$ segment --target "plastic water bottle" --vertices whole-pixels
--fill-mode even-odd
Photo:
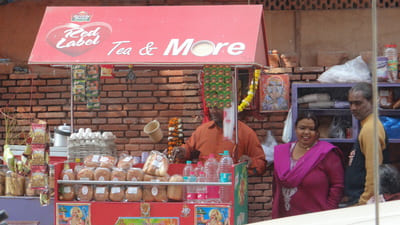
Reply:
[[[195,185],[187,185],[187,187],[186,198],[188,203],[195,203],[197,200],[197,186]],[[196,182],[197,179],[193,170],[192,172],[191,170],[190,175],[188,178],[188,182]]]
[[[206,179],[206,182],[219,182],[218,163],[218,162],[214,156],[214,154],[210,154],[209,157],[205,163],[204,167]],[[207,202],[210,203],[220,203],[219,188],[221,187],[217,186],[207,186]]]
[[[203,162],[199,161],[198,162],[196,168],[194,168],[196,178],[197,177],[199,177],[200,173],[205,171],[204,170]]]
[[[186,164],[183,170],[183,176],[184,182],[188,182],[189,181],[190,173],[193,172],[193,168],[191,163],[193,162],[190,161],[186,161]],[[184,189],[184,194],[185,198],[187,197],[187,193],[188,185],[186,185]]]
[[[398,62],[397,45],[393,44],[389,45],[385,45],[384,56],[387,57],[388,60],[387,65],[388,71],[387,69],[388,75],[388,81],[392,83],[395,82],[398,78]]]
[[[220,182],[232,182],[232,175],[233,159],[229,156],[229,151],[225,150],[219,163]],[[220,198],[223,203],[227,203],[232,201],[231,198],[231,187],[229,186],[221,186],[220,189]]]
[[[196,194],[197,192],[197,202],[200,203],[206,203],[207,201],[207,186],[203,185],[198,185],[196,189],[197,189]],[[200,171],[199,174],[198,178],[197,176],[197,183],[206,182],[206,177],[204,171]]]

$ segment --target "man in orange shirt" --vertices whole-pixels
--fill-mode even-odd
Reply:
[[[205,123],[199,126],[192,134],[185,144],[180,147],[174,149],[177,158],[189,160],[192,159],[198,155],[198,160],[205,161],[211,153],[215,155],[218,161],[224,150],[228,150],[235,163],[246,161],[248,162],[248,175],[263,175],[266,169],[266,164],[265,155],[258,138],[255,132],[243,122],[238,121],[238,144],[234,144],[229,140],[224,140],[223,129],[223,109],[215,108],[210,108],[211,121]],[[199,151],[198,154],[193,154]]]

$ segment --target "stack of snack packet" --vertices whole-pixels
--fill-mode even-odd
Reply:
[[[47,205],[50,199],[48,187],[49,187],[48,179],[49,167],[49,139],[47,125],[46,121],[40,121],[37,123],[32,123],[30,136],[31,142],[27,147],[23,155],[27,160],[30,167],[30,187],[34,190],[40,190],[40,201],[42,205]]]

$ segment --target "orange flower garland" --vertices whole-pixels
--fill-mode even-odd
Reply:
[[[172,150],[176,147],[181,146],[183,143],[183,127],[181,121],[181,119],[174,117],[169,120],[168,127],[168,147],[167,151],[168,157],[170,160],[174,160],[172,158]]]

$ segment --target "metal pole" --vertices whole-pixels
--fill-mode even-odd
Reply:
[[[378,115],[378,111],[377,100],[378,92],[376,72],[377,48],[377,15],[376,0],[372,0],[371,4],[372,4],[371,14],[372,20],[372,79],[372,89],[373,93],[372,97],[373,115],[373,123],[374,139],[373,143],[374,149],[374,186],[375,208],[375,224],[377,225],[381,224],[379,222],[379,167],[378,136],[377,129]]]
[[[233,89],[232,87],[233,93],[233,100],[234,114],[235,138],[235,143],[237,146],[238,142],[238,120],[237,122],[238,115],[237,117],[238,111],[237,93],[237,85],[238,73],[238,69],[236,66],[234,70]],[[237,152],[237,149],[236,150]]]
[[[71,122],[70,121],[71,125],[70,123],[71,129],[71,134],[73,133],[74,129],[74,112],[73,108],[74,104],[73,91],[73,74],[72,65],[70,65],[70,72],[71,76],[70,80],[71,78],[70,95],[70,116]]]

